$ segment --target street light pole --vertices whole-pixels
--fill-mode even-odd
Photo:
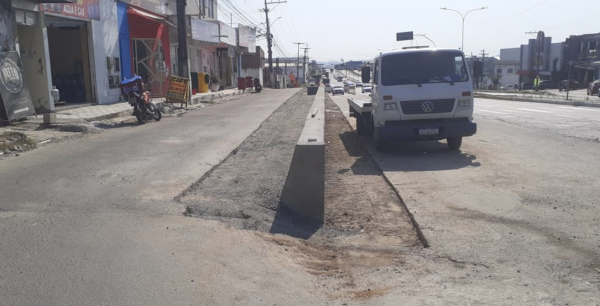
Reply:
[[[457,13],[461,16],[462,22],[462,32],[461,49],[464,53],[464,27],[465,19],[469,13],[479,10],[484,10],[488,8],[489,7],[484,7],[473,9],[465,13],[464,15],[459,11],[452,9],[447,8],[445,7],[439,8],[443,10],[452,11]]]

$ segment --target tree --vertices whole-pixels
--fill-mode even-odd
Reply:
[[[497,73],[493,75],[492,75],[490,79],[492,83],[494,89],[497,90],[498,88],[498,86],[502,77],[502,74]]]

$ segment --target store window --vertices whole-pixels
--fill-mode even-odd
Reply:
[[[215,18],[214,11],[214,0],[206,0],[207,2],[207,16],[210,18]]]
[[[17,23],[23,25],[35,26],[37,23],[37,14],[34,12],[18,10],[15,10],[15,18]]]

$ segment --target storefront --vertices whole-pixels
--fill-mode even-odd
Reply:
[[[219,21],[219,38],[220,42],[217,49],[218,67],[218,75],[221,82],[221,87],[226,88],[237,86],[237,78],[236,74],[238,62],[236,58],[237,46],[237,34],[236,29],[224,23]]]
[[[196,89],[197,92],[206,92],[208,88],[200,88],[199,83],[199,79],[205,76],[217,75],[217,55],[216,50],[219,43],[219,28],[218,24],[208,22],[194,18],[190,18],[191,40],[189,44],[190,48],[190,71],[192,83],[192,90]]]
[[[142,77],[145,82],[149,85],[149,89],[154,97],[164,97],[168,86],[168,79],[171,69],[171,57],[169,33],[169,27],[175,27],[164,18],[166,17],[120,2],[117,5],[119,28],[119,37],[121,56],[122,78],[131,78],[134,74]]]
[[[89,48],[93,47],[91,24],[92,19],[98,20],[100,16],[99,0],[83,0],[78,3],[43,3],[39,5],[39,10],[44,12],[44,22],[47,39],[47,47],[49,63],[51,74],[51,82],[60,92],[60,99],[68,104],[97,102],[95,97],[92,79],[94,66],[90,62],[93,58]],[[28,36],[23,27],[19,26],[20,42]]]

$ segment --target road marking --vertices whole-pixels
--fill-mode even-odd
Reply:
[[[567,106],[558,106],[563,109],[573,110],[577,110],[594,111],[600,111],[600,109],[591,108],[587,107],[583,107]]]
[[[558,114],[554,114],[554,115],[562,117],[571,118],[583,120],[584,118],[572,116]]]
[[[486,110],[477,110],[475,111],[481,112],[485,112],[497,114],[507,115],[509,114],[501,112]]]
[[[529,111],[534,112],[549,113],[551,113],[551,111],[547,111],[539,110],[524,108],[516,108],[519,110]]]

